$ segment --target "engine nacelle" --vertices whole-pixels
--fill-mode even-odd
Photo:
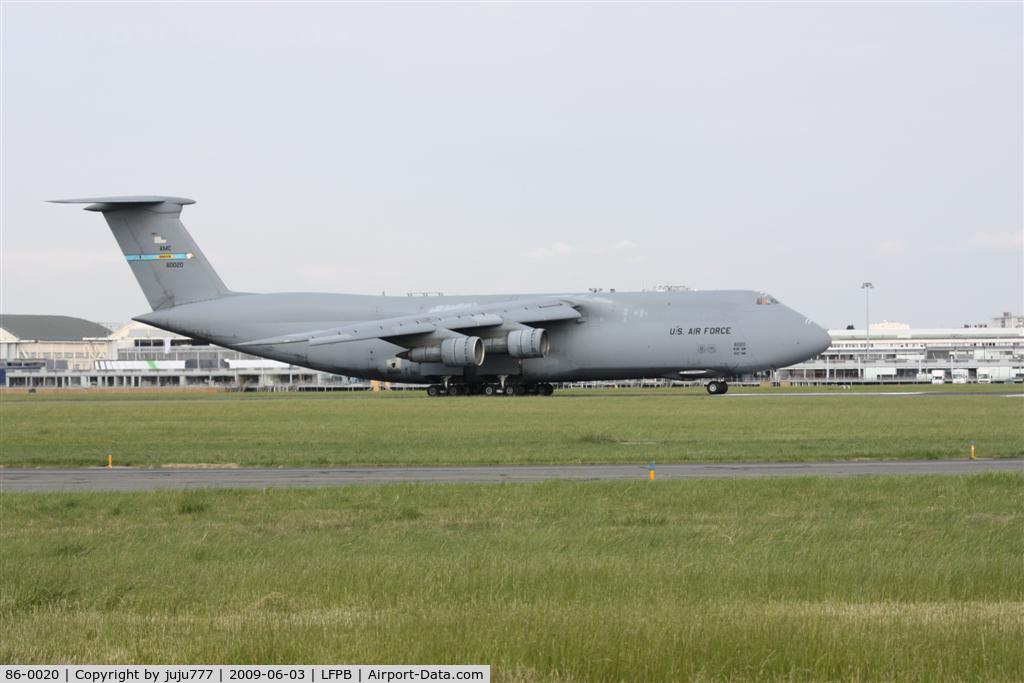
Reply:
[[[446,365],[463,367],[480,366],[484,360],[485,352],[483,340],[479,337],[460,336],[443,340],[439,346],[412,348],[408,353],[409,360],[416,362],[441,362]]]
[[[506,354],[516,358],[538,358],[546,356],[549,349],[549,343],[545,329],[534,328],[513,331],[503,337],[484,339],[486,352]]]
[[[545,330],[540,328],[532,328],[528,329],[516,330],[509,333],[506,339],[508,355],[515,358],[541,358],[547,355],[549,348],[549,341]]]
[[[485,355],[483,340],[477,336],[470,337],[466,336],[446,339],[441,343],[441,359],[444,364],[454,366],[478,366],[482,365]]]

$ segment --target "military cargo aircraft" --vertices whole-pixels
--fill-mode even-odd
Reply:
[[[190,199],[158,195],[53,200],[58,203],[86,203],[85,209],[102,213],[153,310],[133,319],[182,335],[250,354],[331,373],[385,381],[426,384],[428,395],[551,395],[557,382],[655,378],[705,381],[708,394],[725,394],[728,380],[744,374],[787,366],[817,356],[831,344],[826,330],[765,293],[747,290],[610,292],[551,294],[401,297],[318,293],[247,293],[228,290],[179,219],[182,207],[196,202]]]

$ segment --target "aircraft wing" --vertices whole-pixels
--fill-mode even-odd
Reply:
[[[492,304],[462,307],[457,304],[446,310],[361,322],[333,328],[296,333],[242,343],[238,346],[258,346],[306,342],[311,346],[317,346],[380,338],[400,344],[403,338],[440,331],[461,331],[500,326],[506,323],[530,324],[580,318],[581,314],[576,308],[577,304],[565,298],[542,298],[526,300],[513,300]]]

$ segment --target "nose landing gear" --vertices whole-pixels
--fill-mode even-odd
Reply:
[[[706,385],[706,390],[709,395],[716,395],[725,394],[728,390],[728,385],[725,381],[713,380]]]

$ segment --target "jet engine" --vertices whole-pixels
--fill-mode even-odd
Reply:
[[[407,355],[408,359],[415,362],[441,362],[446,365],[467,367],[472,366],[480,366],[483,362],[485,354],[484,343],[480,337],[472,336],[461,336],[443,340],[439,346],[421,347],[410,349]]]
[[[506,353],[513,358],[540,358],[546,356],[549,349],[549,341],[547,337],[546,330],[538,328],[531,328],[527,329],[515,330],[504,337],[488,339],[484,342],[488,351],[496,353]]]

